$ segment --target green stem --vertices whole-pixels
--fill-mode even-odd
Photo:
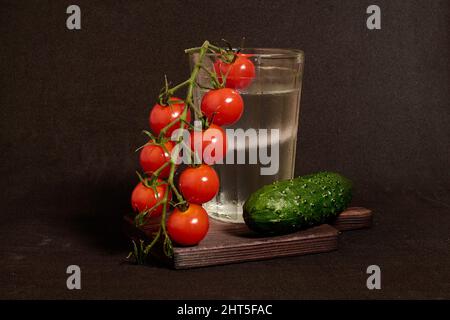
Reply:
[[[192,101],[188,101],[190,102],[187,102],[189,106],[192,110],[196,116],[197,118],[201,118],[203,115],[201,111],[201,110],[198,109]]]
[[[159,137],[160,138],[164,137],[168,129],[170,128],[177,123],[181,121],[187,123],[187,120],[185,119],[181,119],[181,115],[180,118],[177,118],[172,121],[164,127],[162,128],[160,132]],[[186,107],[183,109],[187,109]]]
[[[169,162],[165,162],[165,163],[152,173],[152,175],[154,178],[158,178],[159,174],[169,165]]]
[[[190,79],[189,79],[187,80],[186,80],[171,88],[167,91],[170,95],[174,94],[175,92],[183,87],[184,87],[190,84]]]
[[[155,205],[148,209],[144,211],[137,214],[135,218],[135,222],[136,226],[141,226],[143,223],[143,219],[150,213],[159,206],[165,204],[165,201],[163,200],[160,201],[155,204]]]
[[[211,50],[210,49],[214,52],[220,52],[225,51],[224,49],[209,43],[208,42],[208,46],[207,50]],[[185,49],[185,53],[192,53],[202,51],[200,50],[204,47],[203,46],[201,47],[197,47]]]
[[[189,156],[191,161],[193,161],[194,164],[200,164],[201,162],[201,161],[198,154],[195,151],[191,150],[191,146],[189,146],[183,141],[180,143],[185,147],[185,151],[189,152]]]
[[[171,188],[175,194],[179,203],[184,203],[186,202],[180,193],[175,186],[173,182],[171,183],[169,183]]]
[[[161,229],[159,229],[157,233],[151,243],[147,246],[146,247],[144,251],[145,255],[149,255],[148,254],[151,248],[155,245],[161,234]]]

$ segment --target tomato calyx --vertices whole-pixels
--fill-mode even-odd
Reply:
[[[164,86],[165,87],[161,88],[160,93],[158,97],[158,103],[162,106],[166,106],[170,105],[172,98],[173,98],[169,90],[169,88],[172,83],[168,81],[167,76],[168,75],[164,75]]]
[[[157,137],[147,130],[142,130],[142,133],[146,135],[149,139],[150,140],[136,149],[135,152],[137,152],[149,145],[152,145],[159,146],[164,149],[164,151],[169,153],[164,146],[167,142],[172,141],[169,137],[163,136],[159,136]]]
[[[237,58],[238,53],[240,52],[241,48],[236,48],[238,49],[233,48],[233,47],[230,42],[225,39],[222,38],[221,40],[227,45],[227,49],[222,51],[224,51],[225,52],[221,52],[220,57],[221,60],[226,63],[230,64],[234,63]],[[241,43],[241,47],[243,47],[244,39],[246,38],[243,38]]]
[[[181,203],[175,207],[182,213],[184,213],[188,211],[189,207],[189,203],[187,201],[183,201],[185,202]]]
[[[184,104],[184,101],[180,98],[176,97],[169,95],[171,96],[167,96],[166,101],[162,101],[164,102],[159,104],[163,107],[169,107],[169,108],[173,106],[174,105],[180,104]]]
[[[202,115],[201,117],[196,120],[196,121],[200,121],[200,125],[198,126],[191,126],[192,132],[194,132],[198,133],[203,132],[210,128],[213,124],[213,120],[212,122],[206,115]]]
[[[199,131],[204,131],[208,129],[213,123],[212,121],[208,120],[208,118],[204,115],[200,118],[201,124],[201,128],[197,128],[194,130]],[[198,130],[199,129],[201,130]]]
[[[162,180],[155,176],[148,177],[146,174],[142,175],[138,172],[140,171],[136,171],[136,175],[137,175],[140,182],[147,188],[149,188],[156,192],[156,188],[159,186],[167,184],[166,182]]]
[[[192,163],[191,163],[186,167],[191,168],[193,168],[194,169],[199,167],[203,164],[200,162],[194,162]]]

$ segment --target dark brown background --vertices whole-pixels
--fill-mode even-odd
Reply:
[[[0,1],[1,109],[1,143],[0,298],[450,298],[450,293],[450,209],[450,187],[449,38],[449,1],[74,1],[12,1]],[[120,215],[128,209],[129,194],[134,183],[138,157],[132,151],[145,140],[139,131],[147,127],[147,115],[166,73],[175,83],[188,75],[188,65],[182,49],[201,44],[205,39],[218,42],[222,37],[238,44],[244,35],[250,47],[290,47],[304,49],[306,59],[298,145],[296,173],[301,174],[325,169],[339,171],[353,180],[356,188],[355,203],[373,208],[377,214],[373,230],[343,234],[339,251],[327,254],[183,271],[175,271],[154,267],[138,267],[121,263],[127,252],[127,244],[119,233]],[[65,267],[76,263],[82,267],[82,291],[75,292],[65,289]],[[371,264],[381,265],[383,290],[371,292],[365,288],[366,267]],[[73,3],[80,5],[82,12],[82,31],[70,31],[65,28],[66,8]],[[366,7],[371,4],[380,5],[382,12],[382,30],[370,31],[366,28]]]

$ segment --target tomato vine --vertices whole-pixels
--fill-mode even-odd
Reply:
[[[164,80],[164,87],[158,98],[158,102],[160,106],[170,106],[172,104],[182,102],[178,99],[174,99],[174,94],[182,88],[186,88],[186,93],[183,110],[178,117],[163,127],[156,136],[149,132],[144,130],[144,133],[150,138],[150,142],[143,146],[144,148],[151,144],[159,145],[166,152],[168,151],[164,145],[167,140],[166,133],[174,126],[178,125],[177,128],[182,129],[189,125],[189,110],[192,110],[196,117],[204,119],[204,117],[200,107],[195,104],[193,96],[195,86],[201,87],[197,80],[199,72],[203,69],[210,76],[212,84],[214,88],[223,88],[226,80],[226,75],[222,74],[219,76],[214,72],[208,70],[203,64],[203,60],[208,53],[212,53],[220,57],[220,59],[226,63],[232,63],[235,59],[236,54],[231,47],[227,49],[222,48],[205,41],[201,47],[186,49],[185,53],[189,54],[198,53],[198,59],[193,68],[190,77],[186,80],[172,87],[170,87],[166,76]],[[133,257],[136,263],[143,264],[153,247],[160,241],[162,242],[164,254],[170,258],[173,254],[173,245],[167,230],[167,220],[168,208],[170,204],[182,211],[187,210],[189,205],[177,188],[174,183],[174,177],[177,166],[172,156],[170,161],[165,163],[157,169],[151,173],[150,177],[143,177],[138,173],[139,178],[146,188],[154,188],[154,194],[157,195],[155,187],[155,182],[167,184],[162,199],[159,199],[153,206],[138,213],[135,218],[135,222],[137,226],[144,224],[147,215],[151,215],[152,211],[157,207],[162,206],[162,211],[158,230],[154,235],[152,240],[149,244],[145,244],[143,240],[139,240],[139,244],[133,241],[133,251],[129,254],[127,258]],[[176,144],[172,151],[172,154],[178,155],[182,136],[182,130],[180,130],[174,140]],[[167,179],[163,182],[159,181],[160,175],[168,166],[170,167]],[[171,202],[170,199],[172,191],[175,196],[177,201],[176,203]]]

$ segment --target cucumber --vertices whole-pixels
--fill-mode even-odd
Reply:
[[[304,176],[289,180],[278,181],[272,184],[263,187],[255,192],[248,198],[243,207],[244,218],[245,222],[250,229],[263,234],[280,234],[292,232],[312,226],[324,223],[335,217],[348,206],[352,198],[351,183],[348,179],[337,173],[329,172],[321,172]]]

